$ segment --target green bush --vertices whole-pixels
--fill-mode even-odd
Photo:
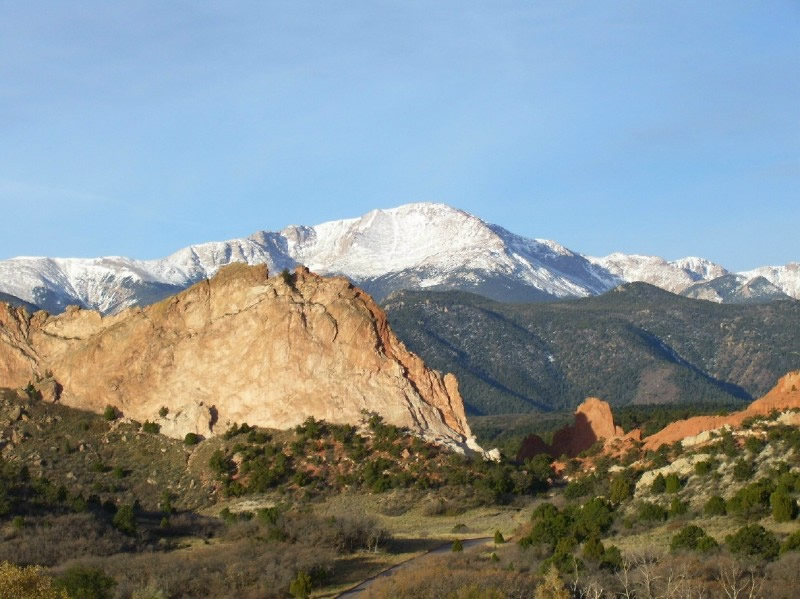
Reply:
[[[190,432],[185,435],[184,440],[184,444],[187,446],[192,446],[196,445],[199,441],[199,437],[195,432]]]
[[[679,492],[682,486],[682,482],[678,475],[674,473],[667,474],[665,481],[665,488],[666,492],[671,494]]]
[[[758,455],[764,447],[765,443],[760,439],[756,437],[748,437],[745,443],[745,447],[750,453],[754,455]]]
[[[706,534],[704,530],[698,526],[689,524],[683,527],[672,539],[670,545],[672,552],[683,550],[707,552],[715,549],[718,545],[714,539]]]
[[[599,536],[608,531],[613,523],[613,513],[612,506],[601,498],[597,497],[585,503],[575,517],[575,523],[574,530],[579,539],[584,539],[593,536]]]
[[[666,480],[662,473],[659,473],[654,479],[651,484],[650,489],[652,493],[656,494],[660,494],[665,492],[666,488]]]
[[[310,595],[312,588],[312,583],[311,576],[305,572],[298,572],[294,580],[290,583],[289,592],[295,599],[307,599]],[[285,269],[284,272],[288,272]]]
[[[616,476],[612,479],[610,487],[609,498],[613,503],[618,504],[632,497],[634,488],[634,483],[626,476],[622,474]]]
[[[770,502],[773,519],[777,522],[788,522],[795,518],[797,511],[797,506],[795,500],[784,491],[778,490],[770,495]]]
[[[584,543],[582,553],[583,557],[588,561],[595,562],[601,561],[605,553],[605,548],[599,538],[595,537],[592,537]]]
[[[709,516],[723,516],[727,513],[725,500],[720,496],[712,496],[705,504],[703,510],[704,515]]]
[[[726,537],[726,544],[732,553],[768,560],[774,559],[779,554],[779,545],[777,540],[773,534],[757,524],[752,524],[741,528],[735,533]]]
[[[503,534],[498,529],[494,534],[494,545],[506,543]]]
[[[650,522],[665,521],[668,516],[668,512],[660,506],[656,504],[644,501],[645,502],[640,503],[637,511],[638,519],[645,522]]]
[[[741,459],[734,463],[733,476],[736,481],[742,482],[750,480],[754,475],[754,467],[752,463],[743,459]]]
[[[600,563],[600,568],[615,571],[619,570],[622,567],[623,563],[622,555],[618,547],[612,545],[606,548]]]
[[[136,534],[137,528],[134,509],[132,505],[123,505],[118,509],[113,518],[112,522],[115,528],[128,535],[132,536]]]
[[[113,590],[117,582],[100,569],[79,565],[70,568],[61,576],[55,579],[54,586],[66,592],[70,599],[110,599],[113,595]]]
[[[564,491],[564,497],[571,500],[586,496],[594,491],[595,481],[593,477],[586,476],[574,481],[568,483]]]
[[[161,428],[159,424],[152,422],[148,420],[142,425],[142,429],[145,433],[154,434],[158,434]]]
[[[169,411],[167,407],[163,406],[159,409],[158,415],[162,418],[164,418],[168,415]]]
[[[104,419],[108,421],[112,421],[117,419],[118,415],[116,408],[108,404],[104,410],[103,415]]]
[[[452,552],[463,552],[463,545],[461,541],[462,540],[456,539],[453,543],[451,549]]]
[[[770,496],[775,490],[775,485],[768,479],[763,478],[753,483],[745,486],[739,489],[727,502],[726,507],[728,513],[747,517],[752,516],[759,516],[765,514],[769,507],[769,500]]]
[[[669,510],[670,517],[676,517],[684,515],[688,512],[689,506],[687,502],[682,501],[677,497],[672,499]]]
[[[709,459],[705,461],[697,462],[694,467],[695,474],[699,476],[705,476],[711,472],[712,468],[712,463]]]
[[[780,552],[782,553],[794,551],[800,551],[800,530],[795,531],[795,532],[788,536],[781,547]]]

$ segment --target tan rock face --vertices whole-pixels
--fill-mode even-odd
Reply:
[[[34,316],[0,303],[0,387],[20,387],[49,373],[60,386],[60,401],[68,405],[99,412],[111,404],[135,420],[155,420],[162,405],[170,410],[164,430],[177,437],[190,431],[206,435],[225,430],[232,421],[277,428],[293,427],[309,416],[335,423],[358,423],[363,409],[381,414],[386,421],[451,444],[463,444],[472,438],[455,377],[429,370],[419,357],[408,351],[390,329],[384,313],[368,295],[342,278],[323,278],[298,268],[293,285],[278,277],[269,278],[266,267],[234,264],[221,270],[218,275],[148,308],[134,308],[106,318],[95,312],[73,309],[55,317],[39,311]]]
[[[591,447],[599,440],[612,440],[623,436],[623,430],[619,427],[615,426],[610,406],[607,402],[596,398],[588,398],[576,409],[574,424],[561,429],[554,434],[552,445],[548,447],[538,436],[533,435],[525,439],[518,455],[521,460],[543,453],[548,453],[554,457],[558,457],[565,454],[570,457],[574,457]]]

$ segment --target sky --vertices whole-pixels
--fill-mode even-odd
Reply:
[[[445,202],[527,237],[554,239],[581,254],[601,255],[619,251],[667,257],[703,256],[736,270],[800,260],[800,1],[503,1],[321,1],[23,2],[0,0],[0,259],[20,255],[161,257],[192,243],[233,238],[296,224],[311,225],[412,202]]]

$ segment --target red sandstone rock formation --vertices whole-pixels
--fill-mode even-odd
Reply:
[[[588,398],[576,409],[574,424],[561,429],[554,434],[553,443],[549,447],[539,436],[531,435],[524,440],[517,459],[526,459],[544,453],[557,457],[564,455],[574,457],[593,446],[599,440],[609,440],[622,437],[624,433],[620,427],[615,426],[611,409],[608,403],[597,398]]]
[[[789,373],[780,379],[774,388],[761,398],[751,403],[745,410],[724,416],[700,416],[674,422],[670,424],[660,431],[644,439],[644,449],[656,449],[664,444],[669,444],[699,435],[703,432],[717,430],[725,426],[737,428],[747,419],[756,416],[765,416],[774,411],[784,411],[792,409],[800,409],[800,371]]]
[[[0,303],[0,387],[22,387],[32,380],[44,380],[65,405],[99,412],[111,404],[133,419],[160,421],[164,433],[181,437],[189,431],[206,435],[224,431],[232,421],[276,428],[294,427],[309,416],[335,423],[358,423],[362,410],[378,412],[389,423],[404,426],[434,440],[453,445],[474,444],[455,377],[428,369],[420,358],[407,350],[390,329],[384,313],[370,296],[343,278],[322,278],[299,267],[291,284],[280,277],[269,278],[266,267],[236,264],[224,268],[214,277],[147,308],[131,308],[111,317],[73,307],[57,317],[40,311],[34,314]],[[168,417],[159,420],[159,408],[168,407]]]

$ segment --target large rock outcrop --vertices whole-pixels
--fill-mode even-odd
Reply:
[[[518,455],[518,459],[525,459],[545,453],[557,458],[563,455],[574,457],[593,446],[599,440],[610,441],[624,437],[624,431],[614,423],[612,412],[609,404],[601,399],[589,397],[576,408],[574,423],[555,432],[552,443],[548,446],[538,435],[531,435],[524,440]]]
[[[644,449],[656,449],[662,445],[695,438],[704,433],[718,430],[724,427],[737,428],[746,420],[753,417],[766,416],[775,411],[779,412],[795,409],[800,409],[800,371],[794,371],[783,376],[773,388],[767,394],[751,403],[745,410],[722,416],[699,416],[673,422],[660,431],[644,439]]]
[[[110,404],[134,420],[158,420],[161,406],[169,411],[161,421],[164,432],[179,437],[191,431],[206,435],[225,430],[231,421],[276,428],[291,428],[310,416],[335,423],[358,423],[364,409],[382,415],[387,422],[408,427],[425,437],[454,446],[476,446],[470,431],[455,377],[429,370],[419,357],[409,352],[390,329],[384,313],[367,294],[342,278],[323,278],[298,267],[293,277],[268,277],[267,267],[235,264],[222,269],[213,279],[203,281],[176,295],[144,309],[132,308],[111,317],[73,307],[57,317],[41,311],[31,315],[23,309],[0,303],[0,387],[20,387],[32,380],[45,380],[56,386],[63,404],[98,412]]]

